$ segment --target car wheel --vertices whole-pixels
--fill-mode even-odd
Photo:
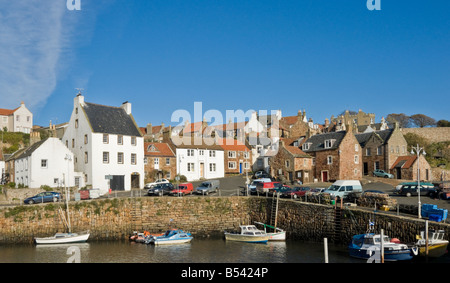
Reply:
[[[293,198],[296,199],[298,198],[298,196],[294,194]]]
[[[407,192],[409,193],[406,193],[406,196],[409,197],[411,196],[411,193]]]
[[[55,196],[53,199],[53,202],[57,202],[58,200],[57,196],[56,198]]]
[[[385,177],[384,175],[384,178],[388,178],[387,174]]]
[[[33,204],[36,203],[32,200],[30,200],[26,203],[31,204]]]

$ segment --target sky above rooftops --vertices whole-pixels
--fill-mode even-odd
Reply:
[[[80,87],[87,102],[119,107],[125,101],[132,102],[132,113],[139,126],[179,123],[171,122],[172,113],[178,109],[185,109],[194,117],[194,102],[202,102],[202,111],[217,110],[225,115],[226,110],[282,110],[283,116],[291,116],[302,110],[317,123],[347,110],[375,113],[377,122],[389,113],[425,114],[433,118],[450,120],[448,112],[450,81],[450,2],[442,0],[427,1],[411,0],[380,0],[381,10],[368,11],[365,0],[286,0],[282,1],[266,0],[171,0],[142,1],[132,0],[79,0],[82,10],[68,10],[65,1],[12,1],[0,0],[0,84],[1,108],[14,109],[23,101],[34,114],[34,124],[45,126],[69,121],[73,105],[73,100]]]

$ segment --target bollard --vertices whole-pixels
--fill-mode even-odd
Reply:
[[[325,263],[328,263],[328,251],[327,238],[324,238],[324,251]]]

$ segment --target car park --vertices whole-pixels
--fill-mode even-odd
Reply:
[[[148,188],[147,194],[150,195],[158,195],[160,196],[169,194],[174,188],[175,188],[173,184],[169,183],[161,183],[149,189]]]
[[[161,184],[165,184],[170,183],[169,180],[162,178],[164,179],[158,179],[154,182],[145,184],[145,188],[148,189],[149,189],[157,185]]]
[[[36,195],[25,199],[24,202],[26,204],[31,204],[49,202],[56,202],[61,200],[61,194],[57,192],[42,192]]]
[[[377,169],[373,171],[373,176],[377,177],[390,178],[394,178],[394,175],[386,172],[385,171],[380,169]]]

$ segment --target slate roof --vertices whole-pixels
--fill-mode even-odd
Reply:
[[[357,139],[361,146],[363,148],[369,139],[373,134],[377,135],[381,138],[383,142],[382,144],[386,144],[393,132],[393,129],[386,129],[388,130],[376,131],[367,133],[355,134],[356,139]]]
[[[345,136],[346,135],[346,131],[341,131],[337,132],[333,132],[321,134],[314,135],[307,139],[304,143],[311,143],[310,147],[308,150],[304,150],[305,153],[312,152],[326,150],[331,150],[339,148],[339,146],[342,140]],[[336,140],[330,148],[325,148],[325,141],[328,140]]]
[[[20,159],[31,156],[33,152],[39,148],[47,139],[46,139],[39,141],[30,146],[26,148],[16,156],[15,155],[14,159]]]
[[[127,114],[123,108],[119,107],[115,107],[107,106],[85,102],[83,109],[87,116],[89,122],[93,130],[93,132],[98,133],[113,134],[131,136],[136,136],[140,137],[142,135],[139,129],[136,125],[132,116]]]

